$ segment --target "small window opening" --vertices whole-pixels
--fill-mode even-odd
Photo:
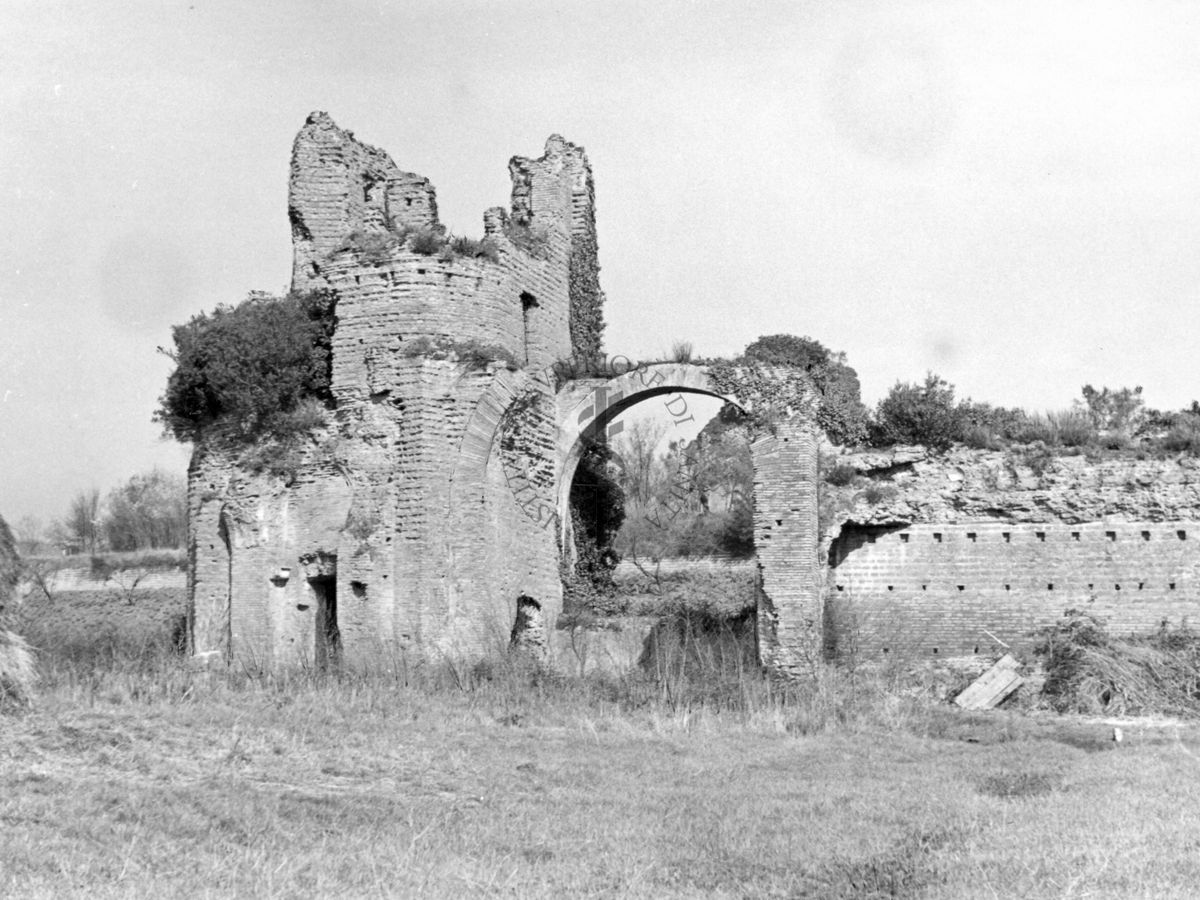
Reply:
[[[1151,532],[1145,530],[1141,532],[1142,539],[1145,541],[1150,541],[1151,537]]]
[[[906,533],[900,535],[900,540],[904,543],[908,543],[910,535]]]
[[[523,337],[525,352],[525,363],[529,362],[529,351],[533,327],[532,318],[532,310],[538,308],[539,304],[535,296],[527,291],[521,291],[520,300],[522,309],[523,329]]]
[[[938,653],[938,649],[939,648],[936,647],[932,648],[932,653],[935,655],[939,654]]]
[[[934,541],[938,543],[942,542],[943,537],[942,533],[938,533],[934,532],[932,536]]]
[[[1176,532],[1178,540],[1187,540],[1187,534],[1185,530],[1179,530]]]
[[[1107,540],[1115,542],[1117,538],[1117,535],[1115,531],[1106,531],[1106,536]]]
[[[1005,584],[1004,586],[1004,590],[1006,591],[1010,591],[1011,589],[1011,585],[1009,584]]]
[[[1121,585],[1120,584],[1116,584],[1115,586],[1115,590],[1118,591],[1122,590],[1121,589]]]
[[[355,598],[359,600],[366,600],[367,596],[367,588],[365,583],[361,581],[351,581],[351,589]]]
[[[1036,534],[1037,541],[1044,542],[1046,538],[1046,533],[1043,531],[1037,531]]]
[[[957,590],[961,592],[965,590],[965,585],[957,585]]]
[[[968,532],[966,536],[967,536],[968,540],[972,542],[976,542],[977,538],[977,533],[972,532]]]
[[[1171,590],[1175,590],[1176,586],[1174,582],[1170,582],[1169,584],[1168,582],[1168,589]]]
[[[1072,531],[1071,536],[1072,540],[1076,541],[1080,541],[1080,532],[1076,531]]]
[[[1049,591],[1053,591],[1054,587],[1053,583],[1048,583],[1047,586],[1047,590]]]
[[[1139,581],[1137,590],[1143,590],[1145,582],[1140,582]]]
[[[1003,532],[1002,535],[1004,542],[1009,543],[1011,542],[1011,532]]]
[[[887,585],[887,591],[893,591],[894,589],[893,585]]]

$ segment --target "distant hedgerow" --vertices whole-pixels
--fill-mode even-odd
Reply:
[[[313,403],[331,405],[331,342],[335,320],[336,293],[325,289],[308,292],[296,292],[280,297],[257,293],[236,306],[224,305],[173,328],[174,350],[159,349],[176,363],[153,418],[171,435],[182,442],[194,442],[208,429],[247,443],[261,437],[283,438],[314,426]]]

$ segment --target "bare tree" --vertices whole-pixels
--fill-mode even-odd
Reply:
[[[43,554],[47,551],[50,540],[47,534],[47,530],[40,519],[32,515],[25,515],[15,523],[12,529],[15,538],[18,551],[22,556],[31,556]]]
[[[628,503],[638,507],[645,507],[653,498],[665,472],[658,448],[666,431],[664,424],[652,419],[641,418],[633,421],[614,441],[613,450],[622,467],[620,482]]]
[[[63,536],[72,547],[77,547],[82,551],[94,554],[98,550],[100,539],[100,490],[95,487],[78,492],[72,500],[67,517],[60,523]]]

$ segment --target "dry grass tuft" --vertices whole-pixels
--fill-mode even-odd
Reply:
[[[1062,621],[1044,632],[1038,651],[1046,657],[1047,678],[1043,692],[1057,711],[1112,715],[1143,714],[1197,715],[1200,711],[1200,635],[1185,626],[1173,630],[1164,626],[1155,634],[1118,639],[1108,633],[1104,620],[1077,610],[1069,610]]]
[[[33,687],[37,680],[37,672],[34,654],[22,637],[10,631],[0,628],[0,710],[28,705]]]

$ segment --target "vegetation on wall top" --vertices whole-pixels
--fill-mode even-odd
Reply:
[[[1070,409],[1040,414],[965,400],[956,402],[952,385],[930,371],[922,384],[897,382],[877,406],[869,428],[872,445],[919,444],[941,451],[960,443],[976,449],[1001,449],[1009,445],[1039,444],[1059,452],[1123,451],[1200,454],[1200,404],[1193,402],[1190,408],[1169,413],[1144,407],[1141,387],[1114,389],[1083,385],[1081,396]]]
[[[437,224],[418,228],[404,226],[394,230],[374,231],[356,230],[349,232],[331,255],[343,252],[353,252],[361,261],[371,265],[381,265],[391,258],[392,253],[399,249],[407,249],[414,253],[425,256],[435,256],[446,262],[458,258],[481,259],[494,263],[499,263],[499,252],[494,242],[488,238],[478,239],[454,235]]]
[[[335,322],[336,293],[323,289],[306,292],[293,292],[281,297],[256,292],[237,306],[224,305],[173,328],[174,350],[159,349],[176,363],[154,417],[170,435],[183,442],[196,442],[204,431],[247,443],[261,437],[285,437],[314,427],[321,420],[321,407],[333,405],[330,387],[331,343]]]

